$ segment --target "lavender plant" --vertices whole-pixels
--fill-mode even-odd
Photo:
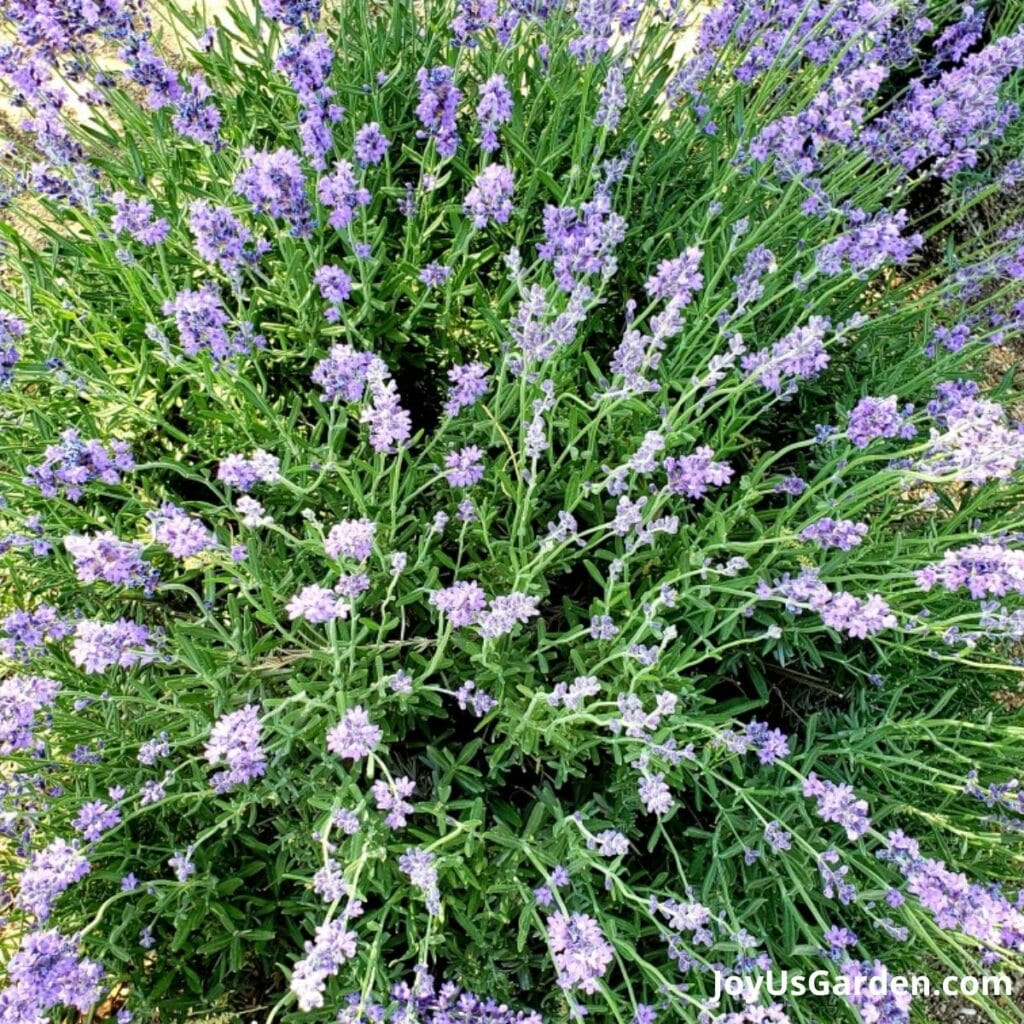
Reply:
[[[248,1021],[556,1023],[909,1022],[919,1003],[856,984],[900,973],[1019,974],[1024,963],[1018,688],[1024,620],[1023,442],[1012,363],[1024,316],[1024,228],[1016,204],[1024,11],[938,2],[725,2],[708,10],[663,2],[266,0],[217,15],[134,3],[4,0],[0,72],[18,121],[6,150],[0,343],[4,601],[0,695],[4,960],[0,1020],[182,1020],[215,1006]],[[830,975],[833,992],[792,997],[762,983],[779,970]],[[988,1020],[1021,1020],[1013,1001],[978,998]],[[746,977],[746,997],[720,991],[722,974]]]

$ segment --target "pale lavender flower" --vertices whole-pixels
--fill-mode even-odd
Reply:
[[[121,817],[120,811],[102,801],[90,801],[82,805],[74,821],[74,828],[89,842],[97,841],[104,833],[109,831],[120,823]]]
[[[355,761],[366,757],[376,749],[382,737],[382,730],[370,721],[369,714],[359,705],[346,711],[340,722],[327,732],[327,749],[343,759]]]
[[[95,620],[82,620],[77,623],[70,653],[71,660],[88,674],[101,673],[114,666],[128,668],[153,662],[158,655],[157,640],[148,628],[124,617],[112,623],[105,623]]]
[[[165,545],[173,557],[182,559],[195,556],[217,546],[216,538],[198,518],[192,516],[181,508],[170,503],[164,503],[158,512],[151,512],[147,514],[151,521],[151,534],[154,542]]]
[[[42,849],[33,853],[18,878],[16,894],[13,899],[16,906],[34,916],[38,921],[43,922],[49,918],[56,900],[66,889],[83,878],[90,870],[89,862],[76,844],[68,844],[65,840],[58,838]]]
[[[370,204],[371,196],[367,189],[359,185],[352,165],[349,161],[340,160],[335,163],[333,174],[321,178],[317,190],[320,201],[331,210],[328,220],[330,226],[336,229],[344,229],[350,225],[358,208]]]
[[[404,776],[396,779],[391,783],[384,780],[377,780],[370,789],[378,810],[388,812],[384,821],[392,830],[404,827],[407,823],[407,815],[414,813],[414,807],[407,800],[415,791],[415,782]]]
[[[431,852],[410,847],[399,859],[399,869],[408,876],[410,881],[424,896],[429,914],[436,916],[440,914],[440,896],[437,883],[438,879],[437,870],[435,866],[435,855]]]
[[[328,322],[335,323],[341,319],[341,306],[351,297],[352,279],[345,270],[336,266],[326,265],[319,268],[314,275],[314,280],[318,287],[322,297],[328,304],[325,316]]]
[[[479,620],[480,635],[486,639],[494,639],[511,632],[516,624],[527,624],[530,619],[539,615],[538,605],[539,599],[520,592],[513,592],[507,595],[495,597],[489,604],[487,611],[480,615]]]
[[[486,80],[481,87],[476,111],[476,115],[480,128],[480,146],[483,151],[489,153],[497,151],[500,147],[497,130],[511,119],[513,107],[513,100],[504,75],[496,74]]]
[[[212,727],[209,739],[204,746],[204,755],[208,763],[216,765],[223,761],[228,767],[212,776],[211,783],[216,793],[221,794],[248,783],[264,775],[267,767],[266,755],[261,743],[262,731],[258,706],[250,704],[236,711],[223,715]]]
[[[452,268],[444,265],[436,261],[432,261],[422,268],[418,276],[418,280],[428,288],[434,288],[441,287],[451,276],[453,272]]]
[[[433,139],[439,156],[447,158],[455,155],[459,142],[456,114],[463,95],[454,84],[454,72],[452,68],[442,66],[430,69],[422,68],[417,72],[417,81],[419,88],[419,101],[415,111],[424,129],[417,132],[417,137],[423,139]]]
[[[142,545],[135,542],[123,542],[109,531],[91,536],[68,535],[64,540],[64,545],[74,561],[77,578],[86,584],[102,580],[113,584],[142,588],[151,593],[158,580],[158,572],[142,558]]]
[[[301,618],[317,624],[324,623],[337,619],[346,619],[350,610],[350,604],[330,589],[317,585],[311,585],[303,588],[291,598],[286,608],[290,620]]]
[[[546,923],[548,939],[552,952],[559,986],[567,991],[578,988],[589,995],[597,991],[598,982],[614,959],[614,950],[607,942],[597,921],[588,914],[577,914],[567,915],[557,912],[550,917]]]
[[[445,478],[451,487],[467,487],[476,484],[483,478],[484,468],[481,462],[484,453],[478,446],[472,445],[457,451],[449,452],[445,457]]]
[[[237,453],[228,456],[219,462],[216,479],[243,492],[247,492],[260,482],[271,484],[281,481],[279,458],[259,448],[248,457]]]
[[[651,775],[645,775],[641,777],[638,786],[639,796],[647,811],[660,817],[669,811],[674,804],[671,792],[665,782],[664,772]]]
[[[117,191],[110,197],[115,209],[111,224],[111,228],[115,235],[128,234],[143,245],[153,245],[165,241],[170,230],[169,222],[165,218],[153,219],[154,205],[147,199],[130,200],[124,191]]]
[[[465,212],[473,218],[474,228],[481,229],[491,222],[503,224],[508,221],[513,211],[512,197],[514,189],[513,175],[510,169],[502,164],[489,164],[474,180],[474,184],[466,196],[464,204]]]
[[[312,210],[306,191],[306,181],[298,157],[291,150],[280,148],[271,153],[250,148],[243,152],[249,164],[235,179],[234,191],[247,199],[256,211],[286,221],[291,228],[292,234],[301,237],[309,233],[312,222]]]
[[[833,548],[848,551],[861,543],[868,531],[868,524],[855,522],[851,520],[839,520],[826,517],[804,528],[800,534],[801,539],[815,542],[824,549]]]
[[[428,599],[430,604],[442,612],[454,627],[463,627],[479,622],[486,606],[486,596],[479,584],[474,581],[455,582],[448,588],[431,591]]]
[[[822,780],[812,771],[805,779],[802,786],[803,795],[816,801],[818,814],[824,821],[837,823],[845,830],[848,839],[852,842],[864,835],[870,828],[867,802],[856,797],[850,784],[835,784],[827,780]]]
[[[354,150],[357,160],[363,165],[375,165],[380,163],[383,159],[391,145],[391,141],[383,135],[377,122],[370,122],[362,126],[355,135]]]
[[[36,718],[39,712],[51,707],[62,685],[58,682],[44,677],[11,675],[0,681],[0,754],[10,754],[16,751],[32,749],[35,745],[34,730],[37,724]]]
[[[325,553],[332,559],[348,558],[358,562],[364,561],[370,557],[377,528],[375,523],[365,517],[357,520],[343,520],[332,526],[324,542]]]

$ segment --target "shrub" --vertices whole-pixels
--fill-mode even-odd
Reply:
[[[176,1021],[215,1005],[257,1020],[606,1022],[909,1021],[911,999],[853,985],[894,973],[1019,971],[1024,947],[1017,720],[1005,699],[1020,670],[1024,437],[1014,418],[1013,374],[992,375],[990,352],[1011,343],[1023,320],[1024,235],[998,196],[1019,173],[1011,151],[1024,36],[1015,17],[936,5],[726,3],[698,17],[671,4],[390,3],[267,0],[211,22],[172,7],[158,30],[137,6],[8,3],[2,73],[25,120],[9,155],[2,341],[7,678],[0,685],[8,952],[0,1020],[25,1023],[57,1014]],[[762,984],[771,969],[847,979],[850,995],[784,996]],[[718,992],[723,975],[763,985],[749,1001]],[[992,1021],[1019,1019],[1009,1002],[980,1001]]]

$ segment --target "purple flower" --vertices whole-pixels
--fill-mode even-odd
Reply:
[[[399,859],[399,869],[408,876],[412,885],[421,891],[425,898],[428,912],[436,916],[440,914],[440,896],[437,884],[438,878],[434,854],[428,851],[410,848]]]
[[[42,604],[32,611],[18,610],[10,613],[3,619],[2,626],[3,632],[7,635],[3,638],[2,647],[5,656],[13,660],[25,661],[48,641],[58,641],[71,634],[72,628],[71,622],[61,617],[54,605]]]
[[[597,921],[588,914],[574,914],[567,916],[557,911],[546,922],[548,940],[553,956],[559,986],[567,991],[577,988],[588,994],[593,994],[598,988],[597,984],[614,958],[614,950],[607,942]]]
[[[902,412],[898,409],[898,399],[895,395],[884,398],[865,397],[850,411],[847,436],[858,448],[865,448],[873,439],[900,437],[906,439],[914,436],[917,428],[906,422],[911,407]]]
[[[316,23],[320,17],[320,0],[260,0],[260,7],[263,13],[268,17],[290,27],[299,28]]]
[[[44,677],[11,675],[0,681],[0,754],[8,755],[14,752],[33,748],[36,742],[33,732],[37,724],[36,717],[40,711],[52,705],[61,687],[59,682]]]
[[[773,852],[777,853],[791,849],[791,833],[785,830],[778,821],[769,821],[764,828],[764,838],[769,844]]]
[[[798,379],[815,379],[828,366],[830,358],[824,347],[824,335],[831,325],[829,319],[813,315],[806,325],[795,328],[768,349],[743,356],[741,362],[744,371],[751,377],[756,378],[763,387],[779,396],[790,395],[796,392]]]
[[[48,920],[57,899],[65,890],[88,874],[91,866],[76,844],[68,844],[64,839],[54,839],[48,846],[30,855],[27,865],[18,877],[17,890],[14,900],[16,906],[31,914],[40,922]]]
[[[436,261],[432,261],[422,268],[418,276],[418,280],[423,284],[429,288],[441,287],[451,276],[453,272],[452,268],[443,265]]]
[[[166,301],[163,306],[164,315],[173,316],[186,355],[194,356],[205,349],[217,363],[236,355],[248,353],[254,347],[261,347],[265,343],[262,336],[254,335],[251,323],[243,322],[236,331],[228,331],[230,320],[223,306],[223,301],[219,288],[211,282],[205,282],[198,290],[184,289],[178,292],[174,299]]]
[[[627,225],[625,219],[612,210],[610,187],[603,182],[596,185],[593,199],[582,204],[582,208],[545,206],[543,220],[545,240],[537,246],[539,256],[551,265],[558,286],[562,291],[570,294],[591,275],[601,275],[602,279],[610,278],[617,268],[615,250],[625,237]]]
[[[377,526],[371,520],[364,518],[356,520],[344,520],[332,526],[324,543],[325,553],[332,559],[348,558],[361,562],[369,558],[372,552]]]
[[[976,385],[973,390],[964,382],[948,382],[939,389],[940,397],[929,405],[929,410],[936,419],[937,426],[932,430],[927,451],[914,468],[933,475],[947,476],[954,480],[980,484],[990,480],[1005,480],[1011,477],[1024,460],[1024,433],[1008,422],[1006,412],[998,403],[976,397]]]
[[[350,608],[349,603],[331,590],[318,585],[311,585],[305,587],[292,597],[286,608],[290,620],[304,618],[310,622],[320,624],[334,620],[347,618]]]
[[[624,83],[624,72],[619,64],[615,64],[610,67],[607,75],[600,89],[598,109],[594,121],[595,126],[603,127],[609,132],[614,132],[618,126],[619,120],[628,98]]]
[[[660,772],[652,775],[643,775],[638,784],[638,791],[640,798],[648,813],[654,814],[660,817],[668,812],[674,804],[670,789],[665,782],[665,774]]]
[[[123,191],[117,191],[110,197],[115,209],[115,213],[111,221],[111,228],[116,236],[126,233],[143,245],[153,245],[163,242],[171,229],[166,219],[153,220],[153,205],[148,199],[129,200]]]
[[[157,736],[141,744],[137,757],[138,761],[143,765],[152,766],[158,759],[168,757],[170,753],[170,746],[168,740],[168,734],[165,730]]]
[[[271,153],[247,148],[244,153],[249,165],[235,178],[234,191],[247,199],[256,211],[288,221],[293,235],[300,237],[310,233],[312,212],[306,192],[306,181],[296,153],[281,147]]]
[[[503,164],[490,164],[475,178],[473,186],[467,194],[464,204],[465,212],[473,217],[474,228],[482,229],[491,221],[502,224],[508,221],[513,211],[512,199],[514,184],[511,170]]]
[[[396,779],[392,782],[377,780],[370,789],[376,805],[379,810],[388,812],[384,822],[393,830],[403,827],[407,824],[407,816],[415,811],[413,807],[407,800],[415,791],[415,782],[404,776]]]
[[[335,323],[341,318],[340,308],[344,302],[348,300],[351,294],[352,279],[341,267],[326,265],[319,268],[314,275],[314,280],[320,291],[321,296],[328,304],[325,316],[328,322]]]
[[[693,454],[677,458],[665,458],[664,465],[667,475],[667,489],[670,493],[683,495],[692,499],[702,498],[712,486],[717,487],[723,486],[729,482],[734,474],[732,469],[725,461],[714,461],[714,452],[709,446],[699,446]]]
[[[317,188],[318,198],[331,212],[327,221],[335,229],[344,229],[350,225],[358,208],[370,204],[371,196],[368,190],[358,184],[353,166],[348,160],[335,161],[333,173],[320,179]]]
[[[487,389],[487,369],[482,363],[475,362],[456,366],[449,369],[447,376],[451,382],[444,407],[445,415],[455,416],[463,409],[474,405]]]
[[[97,841],[103,834],[116,826],[121,820],[120,810],[101,801],[91,801],[84,804],[80,809],[73,823],[76,830],[89,842]]]
[[[220,112],[214,104],[209,101],[213,93],[202,74],[197,72],[189,78],[189,88],[177,99],[175,112],[172,118],[173,127],[181,135],[210,146],[215,150],[220,149],[223,144],[219,132],[222,118]]]
[[[184,853],[176,852],[167,862],[172,869],[178,882],[184,884],[195,873],[196,868],[191,859],[192,850],[190,849]]]
[[[324,1006],[324,991],[327,979],[336,974],[341,965],[355,957],[357,948],[357,935],[349,927],[351,918],[359,915],[362,911],[361,905],[352,900],[341,916],[322,924],[317,928],[314,941],[305,943],[305,957],[296,963],[290,981],[290,989],[296,997],[299,1009],[304,1013]]]
[[[476,111],[476,115],[480,128],[480,146],[483,151],[489,153],[497,151],[500,146],[498,138],[498,128],[512,119],[513,101],[504,75],[494,74],[481,85]]]
[[[51,1010],[62,1005],[72,1007],[83,1017],[90,1013],[100,998],[104,970],[99,962],[79,957],[77,939],[65,937],[55,930],[32,930],[22,934],[17,948],[7,963],[7,984],[0,998],[0,1008],[11,1021],[36,1021],[52,1017]]]
[[[458,705],[461,710],[471,709],[473,714],[480,718],[498,706],[498,701],[482,690],[477,688],[475,680],[469,679],[464,682],[455,693]]]
[[[224,206],[213,206],[202,199],[189,204],[188,225],[194,238],[196,250],[200,257],[208,263],[216,266],[231,279],[237,281],[244,266],[254,266],[270,247],[263,241],[254,242],[252,232]]]
[[[609,858],[627,855],[629,848],[629,841],[624,834],[616,830],[604,830],[596,835],[592,840],[588,842],[588,846],[596,847],[600,855]]]
[[[478,622],[486,606],[486,596],[479,584],[474,581],[457,582],[446,589],[430,591],[429,603],[443,613],[454,627],[464,627]]]
[[[539,599],[520,592],[513,592],[507,595],[499,596],[492,599],[486,612],[480,615],[479,620],[480,635],[486,639],[495,639],[512,631],[516,624],[527,624],[530,619],[539,615],[538,605]]]
[[[992,543],[970,545],[954,550],[947,550],[940,561],[926,566],[915,573],[916,584],[926,592],[938,585],[952,593],[966,588],[974,600],[982,600],[989,596],[1002,597],[1012,593],[1024,594],[1024,552]]]
[[[176,104],[182,97],[183,91],[176,73],[158,53],[146,38],[136,35],[120,50],[119,55],[128,65],[125,74],[128,79],[146,89],[146,104],[149,109],[155,111]]]
[[[992,140],[1000,138],[1017,114],[1017,109],[1009,99],[1002,96],[1000,87],[1005,79],[1024,64],[1024,29],[1000,38],[972,54],[961,64],[945,71],[936,78],[924,77],[913,80],[906,96],[872,125],[866,136],[869,149],[876,159],[899,165],[909,171],[930,159],[934,159],[933,173],[945,179],[977,163],[980,149]]]
[[[661,261],[658,266],[656,273],[645,282],[645,290],[652,299],[661,299],[680,308],[689,304],[693,296],[703,285],[703,275],[699,269],[703,253],[699,247],[689,247],[681,257]]]
[[[64,545],[74,561],[77,579],[85,583],[92,583],[100,580],[114,584],[141,588],[151,593],[158,580],[158,572],[142,558],[142,544],[134,542],[123,542],[109,530],[91,537],[70,535],[64,538]]]
[[[382,730],[370,721],[368,713],[358,705],[346,711],[340,722],[327,732],[327,749],[343,759],[355,761],[368,756],[378,745],[382,737]]]
[[[212,775],[211,783],[216,793],[221,794],[248,783],[264,775],[267,767],[266,756],[261,744],[262,726],[259,717],[259,707],[250,704],[236,711],[221,716],[211,729],[210,737],[204,747],[204,755],[208,763],[215,765],[223,761],[227,768]]]
[[[228,456],[220,461],[217,472],[218,480],[244,493],[249,491],[259,482],[271,484],[281,481],[279,458],[259,448],[248,457],[236,453]]]
[[[71,660],[88,674],[101,673],[114,666],[129,668],[154,662],[158,653],[158,641],[147,627],[125,618],[121,618],[109,624],[89,619],[79,621],[75,627],[74,640],[70,650]]]
[[[853,842],[865,834],[870,828],[867,802],[856,798],[851,785],[845,784],[836,784],[820,779],[812,772],[805,779],[802,786],[803,795],[807,798],[814,798],[817,805],[817,813],[824,821],[837,823],[845,830],[848,840]]]
[[[339,397],[348,402],[358,402],[364,397],[369,371],[378,361],[377,357],[369,353],[359,352],[347,343],[331,347],[329,358],[319,361],[311,376],[312,381],[323,388],[322,400],[326,402]]]
[[[476,484],[483,478],[484,468],[481,462],[484,453],[478,446],[472,445],[457,451],[449,452],[445,457],[445,476],[449,484],[453,487],[467,487]]]
[[[13,377],[13,369],[20,358],[20,353],[15,343],[26,333],[26,327],[23,321],[4,310],[0,310],[0,388],[5,388],[9,386]]]
[[[125,442],[113,441],[108,449],[98,440],[82,441],[77,430],[68,428],[60,436],[60,444],[47,446],[42,464],[27,466],[24,482],[26,486],[36,487],[44,497],[51,498],[62,492],[69,501],[75,502],[82,496],[86,483],[96,480],[109,485],[120,484],[123,473],[134,469],[135,464],[130,447]]]
[[[851,520],[837,520],[826,517],[802,529],[800,535],[801,539],[815,542],[825,549],[836,548],[847,551],[860,544],[868,531],[868,524],[855,522]]]
[[[906,263],[917,249],[923,245],[923,236],[918,232],[904,238],[903,232],[909,217],[904,209],[894,215],[884,210],[870,216],[858,209],[849,214],[851,227],[819,250],[816,256],[816,266],[823,274],[836,275],[847,266],[859,275],[876,270],[890,261],[898,265]]]
[[[216,538],[199,519],[191,515],[181,508],[170,503],[164,503],[158,511],[147,513],[151,521],[150,531],[154,542],[165,545],[172,556],[181,559],[192,557],[217,546]]]
[[[380,163],[383,159],[391,145],[391,141],[383,135],[377,122],[369,122],[361,127],[356,133],[354,143],[354,150],[357,160],[363,165],[375,165]]]
[[[416,73],[419,90],[419,101],[415,111],[424,129],[416,134],[419,139],[434,139],[438,154],[444,158],[454,156],[459,143],[456,114],[463,95],[454,84],[454,70],[443,66],[430,69],[422,68]]]

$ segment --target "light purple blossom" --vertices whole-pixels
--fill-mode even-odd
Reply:
[[[380,163],[383,159],[391,145],[391,141],[381,133],[379,123],[371,122],[360,127],[355,136],[354,147],[356,158],[362,165],[375,165]]]
[[[223,761],[227,768],[212,775],[211,782],[215,792],[221,794],[248,783],[264,775],[267,767],[266,755],[262,745],[262,725],[259,718],[259,706],[249,704],[238,710],[221,716],[211,729],[210,737],[204,747],[204,755],[208,763],[215,765]]]
[[[122,617],[114,622],[108,623],[87,619],[79,621],[75,627],[74,640],[69,653],[72,661],[88,674],[101,673],[114,666],[126,668],[152,663],[158,657],[158,641],[147,627]]]
[[[502,164],[490,164],[475,177],[473,186],[466,195],[464,206],[465,212],[472,217],[474,227],[481,229],[491,222],[503,224],[508,221],[513,211],[512,197],[514,189],[513,175],[510,169]]]
[[[482,464],[483,452],[478,446],[472,445],[456,451],[449,452],[445,457],[445,478],[451,487],[467,487],[476,484],[483,478],[484,468]]]
[[[345,712],[340,722],[327,732],[327,749],[343,759],[355,761],[366,757],[376,749],[382,737],[382,730],[371,722],[368,714],[359,704]]]
[[[328,220],[330,226],[339,230],[346,228],[350,225],[358,208],[368,205],[372,199],[369,191],[358,183],[353,166],[348,160],[338,160],[334,165],[333,173],[320,179],[317,188],[317,193],[321,203],[331,211]]]
[[[350,604],[332,590],[318,585],[310,585],[303,588],[291,598],[286,608],[290,620],[303,618],[312,623],[321,624],[337,619],[346,619],[350,610]]]
[[[851,520],[837,520],[830,517],[825,517],[806,527],[800,533],[801,539],[815,542],[824,549],[833,548],[848,551],[861,543],[868,531],[868,524],[855,522]]]
[[[599,981],[614,958],[614,950],[607,942],[597,921],[588,914],[576,914],[566,915],[557,911],[546,922],[548,941],[552,951],[559,986],[567,991],[578,988],[589,995],[597,991]]]
[[[414,806],[407,801],[415,789],[415,782],[404,776],[396,779],[392,782],[377,780],[370,789],[377,808],[381,811],[386,811],[385,823],[393,830],[403,827],[407,824],[407,816],[414,812]]]
[[[181,559],[192,557],[217,546],[216,538],[199,519],[191,515],[181,508],[169,503],[164,503],[159,511],[147,513],[151,523],[150,530],[154,542],[164,545],[173,557]]]
[[[325,553],[332,559],[348,558],[360,562],[367,560],[371,555],[377,528],[375,523],[365,517],[359,519],[343,520],[332,526],[324,542]]]

